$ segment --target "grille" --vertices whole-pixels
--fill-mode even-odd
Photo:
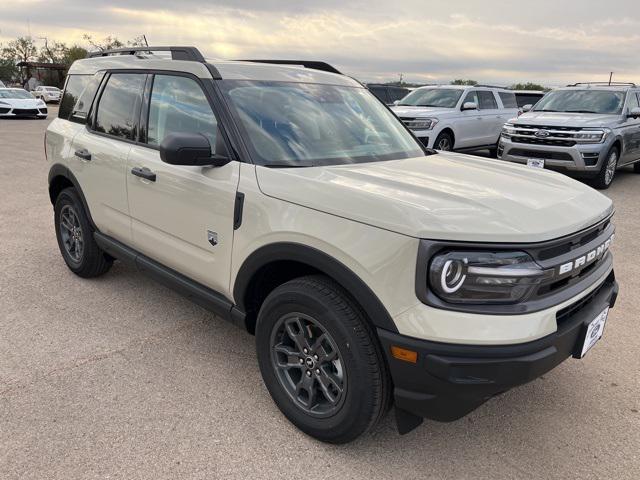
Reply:
[[[604,287],[609,285],[613,280],[613,273],[602,284],[592,292],[574,303],[560,310],[556,314],[556,321],[559,329],[578,312],[591,303],[594,299]]]
[[[579,133],[582,129],[578,127],[524,125],[513,125],[512,140],[517,143],[558,146],[569,147],[573,146],[577,143],[574,136]]]
[[[5,114],[9,112],[11,110],[8,108],[4,107],[0,107],[0,114]]]
[[[12,112],[16,115],[36,115],[39,113],[38,109],[22,109],[14,108]]]
[[[537,138],[533,137],[515,137],[511,137],[513,142],[518,143],[538,145],[545,145],[554,146],[571,147],[577,144],[575,141],[564,140],[542,139]]]
[[[581,256],[585,256],[590,252],[594,251],[613,235],[614,228],[608,219],[599,224],[553,243],[552,245],[538,249],[527,250],[543,268],[552,268],[557,272],[560,265],[571,263]],[[599,275],[598,270],[599,266],[610,257],[609,251],[605,249],[602,253],[597,255],[594,259],[584,262],[580,267],[575,267],[563,275],[556,274],[551,278],[543,282],[536,291],[536,298],[545,297],[561,291],[595,274]]]
[[[526,150],[526,149],[515,148],[509,151],[510,156],[511,155],[530,158],[546,159],[555,160],[569,161],[573,161],[571,155],[565,152],[544,151]]]

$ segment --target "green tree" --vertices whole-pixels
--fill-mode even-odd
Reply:
[[[510,86],[509,88],[515,90],[532,90],[547,91],[551,89],[535,83],[529,82],[525,83],[517,83]]]
[[[8,83],[14,80],[17,76],[19,72],[15,62],[13,59],[9,58],[0,57],[0,78],[4,83]]]
[[[65,43],[54,41],[50,43],[45,39],[45,45],[40,48],[38,59],[39,61],[49,63],[63,63],[63,59],[65,58],[68,48]]]
[[[465,85],[474,86],[478,84],[478,82],[474,80],[470,79],[456,79],[451,82],[451,85]]]
[[[8,42],[6,47],[2,48],[2,58],[13,60],[16,63],[23,61],[30,61],[36,58],[38,51],[31,37],[20,37],[15,40]]]
[[[116,37],[108,36],[100,40],[96,40],[92,35],[84,34],[83,39],[90,45],[90,50],[97,51],[101,51],[126,47],[127,46],[144,46],[145,44],[143,37],[141,36],[136,37],[126,42],[123,42]]]
[[[88,52],[85,48],[78,45],[74,45],[66,49],[65,53],[60,63],[64,64],[68,69],[74,61],[84,58],[86,58]]]

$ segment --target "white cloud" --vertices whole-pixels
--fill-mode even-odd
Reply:
[[[585,9],[585,2],[540,0],[536,6],[528,9],[498,1],[451,0],[447,2],[388,1],[350,2],[301,0],[294,2],[276,0],[228,2],[216,6],[203,1],[185,0],[188,9],[172,10],[173,1],[116,0],[99,8],[77,0],[61,0],[46,3],[56,13],[36,14],[40,9],[31,2],[28,8],[15,4],[3,7],[3,15],[0,19],[0,41],[26,32],[20,18],[29,18],[33,36],[47,36],[66,41],[79,41],[86,30],[98,36],[114,35],[126,39],[145,33],[153,44],[195,44],[210,56],[223,58],[254,57],[321,59],[336,63],[342,70],[366,80],[390,79],[402,72],[407,80],[442,81],[461,77],[490,82],[537,81],[551,85],[572,81],[605,78],[610,70],[616,71],[618,80],[640,78],[636,52],[640,39],[640,19],[623,15],[611,16],[612,6],[592,5]],[[618,12],[637,12],[636,0],[618,1]],[[163,10],[152,9],[153,5],[163,5]]]

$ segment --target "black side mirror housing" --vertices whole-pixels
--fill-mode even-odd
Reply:
[[[160,145],[160,156],[163,162],[174,165],[191,166],[210,166],[219,167],[229,163],[231,159],[225,155],[212,155],[211,146],[209,140],[202,134],[181,132],[166,135]]]

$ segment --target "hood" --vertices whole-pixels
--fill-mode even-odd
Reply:
[[[453,112],[458,110],[454,108],[424,107],[416,106],[394,106],[390,109],[399,117],[430,117],[443,114]]]
[[[611,200],[589,187],[558,173],[530,168],[510,163],[453,153],[441,153],[431,156],[391,161],[337,166],[275,169],[258,166],[256,172],[260,189],[268,196],[413,237],[442,240],[502,242],[537,242],[560,237],[583,229],[608,216],[613,210]]]
[[[42,107],[42,101],[37,99],[13,99],[1,98],[0,101],[9,104],[13,108],[24,108],[31,109],[35,108]]]
[[[523,114],[512,122],[516,124],[531,124],[543,126],[587,127],[605,127],[620,122],[620,115],[609,115],[591,114],[552,112],[538,112],[532,111]]]

